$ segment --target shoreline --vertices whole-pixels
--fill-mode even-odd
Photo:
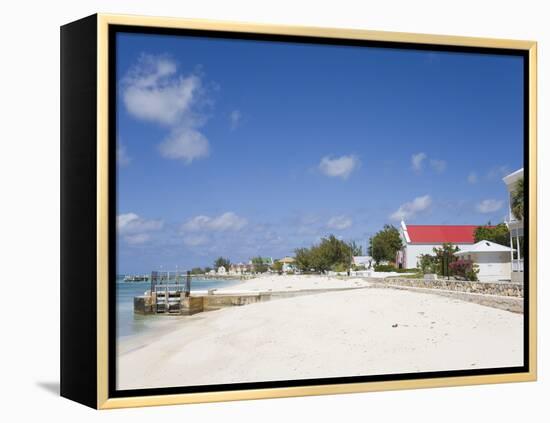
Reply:
[[[157,328],[119,340],[117,344],[118,389],[127,389],[300,379],[519,366],[523,363],[523,319],[521,315],[433,294],[371,287],[364,280],[364,289],[319,293],[218,310],[187,317],[167,317]],[[336,281],[342,286],[342,280],[324,277],[325,283],[314,278],[306,282],[303,277],[293,280],[325,288]],[[269,281],[267,277],[243,282],[250,290],[263,288]],[[295,283],[285,285],[284,289],[296,290]]]
[[[348,288],[365,287],[373,285],[364,278],[345,278],[333,276],[317,275],[286,275],[262,275],[243,281],[228,288],[221,288],[216,290],[217,293],[225,293],[231,291],[248,291],[252,292],[287,291],[315,289]]]

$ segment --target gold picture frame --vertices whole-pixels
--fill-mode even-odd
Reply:
[[[91,360],[95,359],[96,388],[95,404],[88,391],[84,398],[72,393],[73,389],[86,390],[82,387],[74,388],[75,382],[62,389],[62,395],[101,409],[255,399],[409,389],[531,381],[537,378],[537,155],[537,43],[533,41],[524,41],[470,37],[345,29],[242,23],[206,20],[101,14],[96,14],[90,26],[95,28],[97,51],[96,88],[96,141],[95,202],[96,240],[95,244],[96,308],[93,316],[96,320],[96,353]],[[117,25],[150,28],[162,28],[219,31],[244,34],[282,35],[289,36],[431,45],[520,50],[528,54],[528,88],[529,104],[528,125],[529,231],[529,254],[528,327],[528,371],[515,373],[473,375],[351,383],[220,391],[121,397],[109,397],[109,259],[109,237],[112,230],[109,219],[109,159],[109,89],[109,44],[109,27]],[[75,371],[68,366],[64,376],[70,378],[69,373]]]

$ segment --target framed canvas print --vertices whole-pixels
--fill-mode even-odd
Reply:
[[[536,380],[536,42],[524,41],[249,24],[99,14],[61,27],[61,395],[91,407],[108,408]]]

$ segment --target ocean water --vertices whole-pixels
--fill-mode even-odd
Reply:
[[[166,319],[166,316],[146,316],[134,314],[133,309],[133,298],[144,294],[150,287],[150,282],[124,282],[121,277],[116,284],[116,303],[117,311],[116,315],[117,333],[117,338],[129,336],[151,329],[157,319]],[[242,282],[239,280],[193,280],[191,286],[192,292],[206,290],[213,288],[227,288]]]

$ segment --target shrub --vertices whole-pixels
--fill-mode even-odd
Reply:
[[[397,270],[393,265],[374,265],[374,270],[378,272],[393,272]]]
[[[422,254],[418,257],[420,257],[420,268],[422,272],[422,273],[426,274],[431,273],[437,273],[438,267],[439,267],[438,258],[434,256],[427,254]]]
[[[479,271],[478,267],[470,260],[462,259],[453,262],[449,264],[450,268],[455,275],[470,281],[477,281],[477,275]]]
[[[335,271],[336,272],[344,272],[348,271],[348,266],[342,263],[338,263],[335,265],[333,265],[331,270]]]

